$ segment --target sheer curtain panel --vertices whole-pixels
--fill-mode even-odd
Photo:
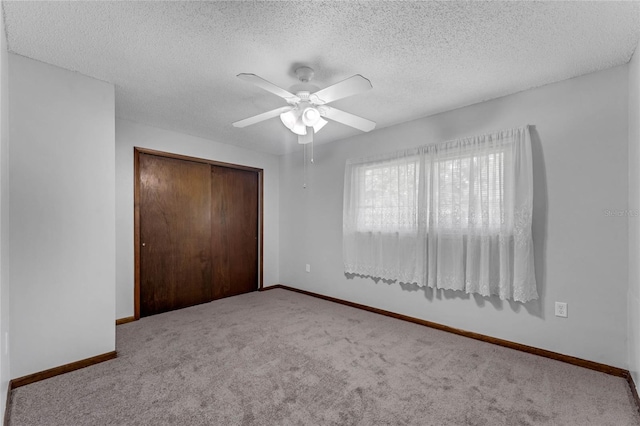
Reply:
[[[343,252],[346,273],[362,275],[438,288],[458,290],[525,302],[537,298],[531,229],[532,215],[532,164],[529,127],[524,127],[486,135],[456,140],[376,157],[346,161],[343,221]]]

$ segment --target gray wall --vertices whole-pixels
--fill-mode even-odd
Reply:
[[[280,162],[280,276],[283,284],[455,327],[627,369],[627,218],[605,216],[605,210],[627,209],[627,177],[628,119],[627,67],[623,66],[357,136],[316,148],[315,165],[309,167],[308,188],[302,189],[303,176],[301,152],[283,156]],[[533,227],[539,300],[525,304],[514,303],[451,291],[433,291],[375,281],[371,279],[344,277],[342,261],[342,203],[344,163],[349,159],[525,125],[533,125],[534,191],[534,214]],[[554,317],[554,301],[568,302],[569,318]],[[305,273],[305,263],[311,264],[311,273]]]
[[[629,369],[636,385],[640,385],[640,252],[640,217],[634,215],[640,211],[640,54],[637,49],[629,64],[629,131],[629,212],[633,214],[628,215],[629,257],[629,265],[628,272],[629,276],[628,301],[628,331]]]
[[[116,319],[134,315],[133,296],[134,278],[133,223],[134,219],[133,188],[134,146],[218,161],[244,165],[263,169],[264,190],[264,285],[272,285],[279,282],[279,248],[278,244],[279,232],[278,212],[279,206],[279,166],[278,157],[271,155],[243,149],[230,145],[144,125],[125,120],[116,120],[116,127],[116,263]]]
[[[7,397],[7,391],[10,378],[10,370],[9,349],[7,344],[10,330],[9,305],[10,300],[9,285],[9,204],[8,200],[9,190],[9,141],[8,137],[9,131],[8,94],[9,90],[8,83],[8,56],[3,14],[2,8],[0,8],[0,413],[5,413],[5,408]]]
[[[18,377],[112,351],[115,347],[115,155],[114,86],[64,69],[15,55],[9,55],[9,104],[10,112],[9,157],[9,229],[9,246],[10,313],[11,335],[10,341],[11,378]]]

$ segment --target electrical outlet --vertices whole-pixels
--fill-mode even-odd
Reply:
[[[567,303],[563,302],[555,302],[555,315],[559,317],[562,317],[567,318],[568,316]]]
[[[305,269],[307,273],[310,273],[310,264],[306,264]]]

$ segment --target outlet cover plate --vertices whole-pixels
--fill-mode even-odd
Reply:
[[[567,318],[568,316],[567,303],[563,302],[555,302],[555,315],[559,317]]]

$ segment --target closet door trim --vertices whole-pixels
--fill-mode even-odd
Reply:
[[[134,147],[134,317],[136,320],[140,319],[140,281],[141,277],[140,262],[140,171],[139,163],[140,159],[140,154],[145,154],[212,165],[254,172],[258,175],[258,275],[258,290],[263,289],[263,231],[264,219],[263,215],[264,211],[263,202],[264,189],[263,180],[263,169],[199,158],[138,147]]]

